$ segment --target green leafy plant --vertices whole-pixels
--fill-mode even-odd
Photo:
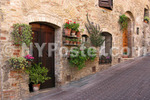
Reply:
[[[79,40],[77,39],[71,39],[71,41],[76,42]]]
[[[28,62],[24,57],[13,57],[8,60],[9,64],[13,67],[11,68],[18,69],[23,69],[27,67],[29,67]]]
[[[88,13],[87,15],[87,19],[88,23],[85,24],[85,26],[90,36],[90,40],[92,45],[96,47],[100,47],[103,43],[105,41],[102,37],[101,33],[102,33],[100,29],[100,26],[99,25],[95,25],[91,23],[88,17]]]
[[[119,19],[119,23],[121,27],[121,30],[127,29],[128,25],[128,17],[124,14],[122,15],[121,15]]]
[[[144,19],[145,20],[149,22],[150,18],[147,16],[145,16]]]
[[[21,24],[17,23],[18,24],[14,24],[13,27],[14,29],[12,33],[15,46],[16,45],[22,45],[24,43],[28,46],[30,46],[30,42],[31,43],[33,38],[32,35],[32,30],[30,25],[25,24]]]
[[[72,23],[70,23],[69,21],[64,24],[64,28],[69,29],[73,28],[72,27]]]
[[[78,48],[75,49],[73,49],[70,53],[69,64],[70,62],[71,66],[76,67],[78,67],[79,70],[83,68],[84,66],[85,68],[85,62],[88,60],[94,61],[96,57],[96,50],[93,49],[93,51],[92,49],[90,53],[92,53],[90,54],[94,56],[89,56],[88,53],[88,49],[81,50]],[[77,56],[73,56],[76,55],[77,52],[78,54]],[[82,55],[84,52],[85,56]]]
[[[49,77],[47,77],[48,69],[44,67],[41,67],[41,64],[43,63],[38,63],[40,64],[34,64],[33,66],[26,69],[26,73],[29,74],[30,82],[33,82],[35,84],[43,83],[47,80],[51,78]]]
[[[78,25],[80,24],[75,22],[71,24],[71,28],[72,30],[77,32],[80,25]]]

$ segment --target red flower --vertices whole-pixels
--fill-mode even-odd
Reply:
[[[70,29],[68,27],[65,28]]]
[[[74,24],[76,23],[75,21]]]
[[[68,24],[69,24],[69,22],[65,22]]]
[[[70,22],[72,22],[71,19]]]

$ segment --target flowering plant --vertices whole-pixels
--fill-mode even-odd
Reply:
[[[28,63],[26,59],[23,57],[13,57],[8,60],[9,64],[13,67],[11,68],[18,69],[23,69],[27,67],[28,67]]]
[[[64,24],[64,28],[71,29],[72,25],[72,22],[71,24],[72,21],[69,21]]]
[[[78,23],[75,22],[71,24],[71,29],[75,31],[78,31],[79,25],[80,27],[79,23]]]
[[[107,56],[106,59],[110,59],[110,56]]]
[[[33,61],[34,59],[35,58],[31,56],[33,55],[26,55],[25,58],[27,61]]]

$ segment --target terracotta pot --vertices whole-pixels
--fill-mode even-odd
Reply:
[[[69,44],[73,44],[72,40],[71,42],[70,40]]]
[[[121,57],[125,58],[128,58],[128,55],[124,55]]]
[[[148,23],[148,21],[146,20],[143,21],[146,23]]]
[[[80,37],[80,32],[77,32],[77,37]]]
[[[76,42],[72,43],[75,45],[76,45]]]
[[[77,42],[78,46],[80,43],[81,42]]]
[[[69,44],[69,41],[67,40],[64,42],[67,44]]]
[[[22,45],[19,44],[13,44],[18,47]]]
[[[40,87],[40,84],[33,84],[33,90],[34,92],[39,91]]]
[[[71,30],[72,29],[69,29],[65,28],[64,31],[66,36],[70,36]]]
[[[76,31],[74,30],[72,30],[72,33],[76,33]]]

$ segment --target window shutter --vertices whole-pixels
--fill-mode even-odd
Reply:
[[[113,0],[99,0],[99,6],[102,7],[112,9],[113,7]]]

